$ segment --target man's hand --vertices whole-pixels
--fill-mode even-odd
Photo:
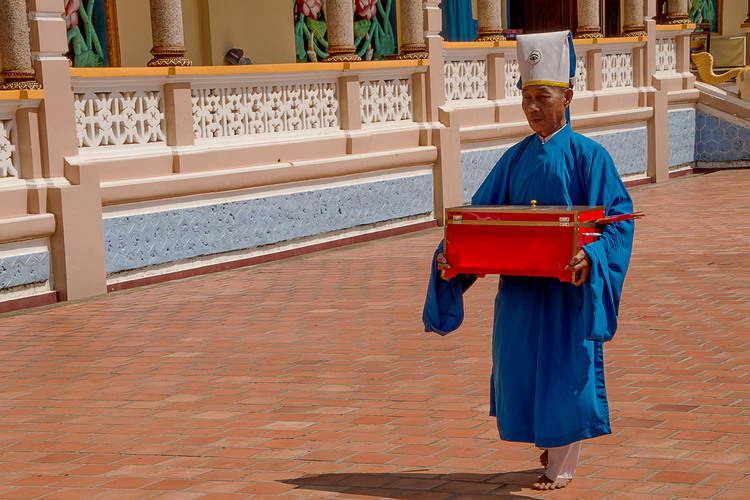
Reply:
[[[571,283],[576,286],[580,286],[588,280],[590,272],[591,263],[588,254],[582,249],[572,258],[570,264],[564,268],[565,270],[574,272],[574,281]]]
[[[437,261],[437,268],[441,273],[441,278],[446,281],[450,281],[451,278],[445,277],[443,271],[444,271],[452,267],[448,262],[443,252],[439,252],[436,259]]]

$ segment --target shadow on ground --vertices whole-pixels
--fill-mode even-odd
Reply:
[[[336,473],[316,475],[309,475],[294,479],[284,480],[285,484],[295,485],[300,489],[343,493],[351,495],[366,495],[376,497],[398,499],[431,498],[445,498],[446,494],[453,495],[451,499],[460,499],[463,494],[472,496],[487,495],[498,498],[530,498],[521,494],[524,488],[529,492],[529,488],[542,472],[541,468],[523,471],[491,474],[471,473],[455,473],[441,474],[413,471],[386,473]]]

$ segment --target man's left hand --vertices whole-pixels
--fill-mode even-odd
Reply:
[[[574,279],[572,284],[576,286],[580,286],[588,280],[591,267],[590,259],[587,253],[582,249],[572,258],[569,265],[565,267],[565,270],[574,272]]]

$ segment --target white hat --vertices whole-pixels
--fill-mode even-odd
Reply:
[[[521,35],[517,35],[517,53],[521,78],[518,84],[519,88],[523,88],[533,85],[545,85],[568,88],[573,86],[575,79],[576,59],[570,31],[555,32]]]

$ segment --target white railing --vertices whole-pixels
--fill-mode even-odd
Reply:
[[[576,73],[574,88],[574,92],[582,92],[588,90],[588,70],[587,59],[585,55],[577,55],[576,60]]]
[[[338,113],[339,107],[337,82],[333,80],[311,83],[274,83],[251,85],[208,85],[192,88],[193,131],[196,139],[207,139],[227,137],[256,136],[289,132],[299,133],[308,132],[316,132],[327,129],[336,130],[340,128]]]
[[[656,38],[656,72],[672,72],[676,71],[677,64],[676,39],[674,35],[667,35],[667,36]]]
[[[487,90],[487,65],[486,56],[481,56],[478,58],[464,58],[456,60],[446,60],[444,67],[445,87],[446,101],[472,100],[481,99],[487,99],[488,95]]]
[[[613,50],[602,53],[602,88],[605,89],[633,86],[633,63],[632,50]]]
[[[75,116],[79,148],[94,148],[104,146],[116,146],[138,144],[164,143],[166,125],[162,89],[158,88],[140,89],[97,90],[91,89],[74,92]]]
[[[520,68],[517,56],[506,53],[505,64],[505,97],[518,97],[522,94],[518,87],[518,83],[520,79]]]
[[[413,116],[412,109],[412,86],[410,77],[397,77],[395,78],[363,78],[359,86],[362,125],[380,124],[394,122],[411,121]]]
[[[16,143],[15,124],[15,120],[11,118],[7,119],[0,119],[0,180],[7,178],[18,178],[19,176]]]

